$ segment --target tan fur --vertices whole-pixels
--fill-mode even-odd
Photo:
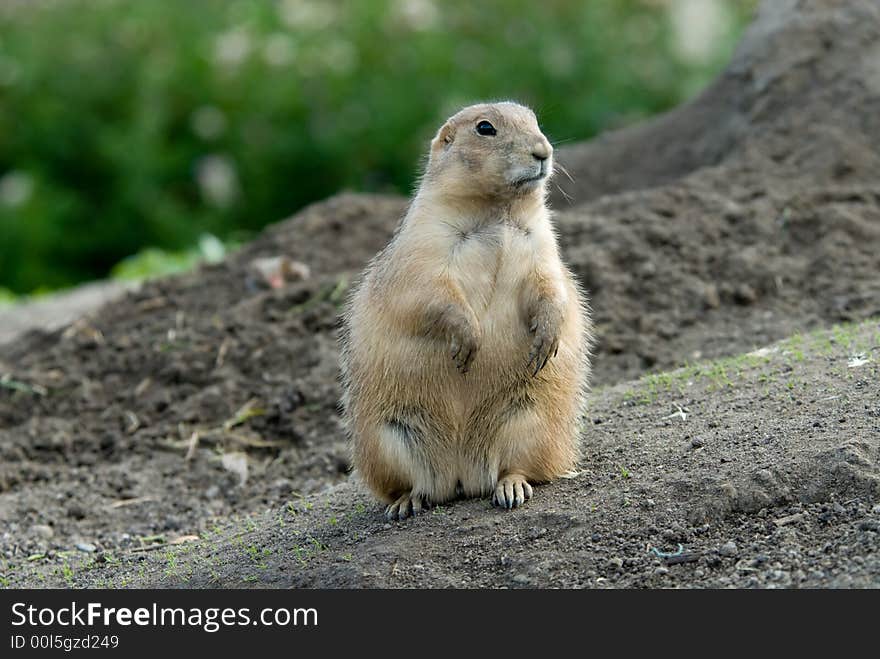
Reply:
[[[532,111],[513,102],[469,106],[448,120],[432,141],[428,164],[418,192],[391,243],[370,263],[349,302],[341,337],[345,412],[352,440],[354,469],[379,499],[388,504],[388,517],[401,518],[460,495],[479,496],[493,494],[495,503],[512,508],[531,496],[531,483],[551,481],[577,468],[580,424],[589,370],[590,322],[585,300],[560,258],[545,199],[547,179],[552,172],[552,147],[540,130]],[[498,135],[480,136],[475,129],[480,121],[490,121]],[[524,181],[541,173],[543,157],[544,178]]]

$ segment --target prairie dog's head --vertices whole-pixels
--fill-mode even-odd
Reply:
[[[513,102],[501,102],[474,105],[464,108],[446,121],[432,141],[426,175],[431,184],[442,186],[443,190],[458,196],[497,198],[544,192],[544,184],[553,172],[552,156],[553,148],[539,128],[535,114],[531,109]]]

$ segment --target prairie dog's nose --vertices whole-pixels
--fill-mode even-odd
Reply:
[[[552,147],[546,139],[541,139],[540,141],[535,143],[532,148],[532,154],[535,159],[539,161],[543,161],[548,159],[552,153]]]

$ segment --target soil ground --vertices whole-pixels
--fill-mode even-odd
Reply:
[[[9,306],[0,306],[0,344],[9,342],[31,329],[38,328],[46,330],[61,328],[76,320],[84,314],[118,298],[125,290],[137,288],[137,284],[133,283],[112,281],[101,281],[88,283],[59,293],[55,293]]]
[[[7,560],[9,586],[99,587],[873,587],[880,583],[880,400],[876,386],[880,356],[880,322],[870,321],[802,335],[742,356],[708,362],[594,392],[584,435],[588,459],[577,477],[536,488],[534,498],[518,511],[495,510],[487,499],[456,501],[404,522],[385,522],[380,508],[354,484],[348,482],[252,515],[208,521],[198,528],[179,527],[145,538],[130,524],[170,507],[168,494],[119,508],[107,498],[86,516],[101,520],[96,553],[83,552],[43,537],[20,546],[28,560]],[[12,533],[28,537],[27,529],[10,524]]]
[[[880,399],[877,383],[880,301],[880,9],[874,3],[811,2],[765,4],[726,72],[694,102],[650,122],[559,153],[573,179],[553,199],[562,253],[589,292],[598,334],[591,404],[584,435],[588,458],[580,477],[539,488],[535,500],[515,513],[492,511],[487,501],[458,501],[412,522],[385,524],[379,508],[348,480],[348,452],[340,421],[336,333],[339,305],[363,264],[385,244],[406,206],[403,197],[342,194],[274,226],[227,260],[183,276],[149,282],[65,327],[33,329],[0,346],[0,585],[265,586],[878,586]],[[276,289],[261,288],[250,266],[255,258],[282,255],[306,263],[312,276]],[[766,353],[752,351],[792,336]]]

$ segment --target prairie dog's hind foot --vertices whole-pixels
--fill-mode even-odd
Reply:
[[[403,520],[409,517],[413,517],[430,508],[430,502],[423,495],[414,495],[412,491],[408,491],[399,497],[392,503],[386,507],[385,513],[387,520]]]
[[[511,474],[503,477],[499,480],[492,498],[493,504],[500,507],[510,509],[518,507],[531,498],[533,493],[532,487],[527,481],[525,477],[519,474]]]

